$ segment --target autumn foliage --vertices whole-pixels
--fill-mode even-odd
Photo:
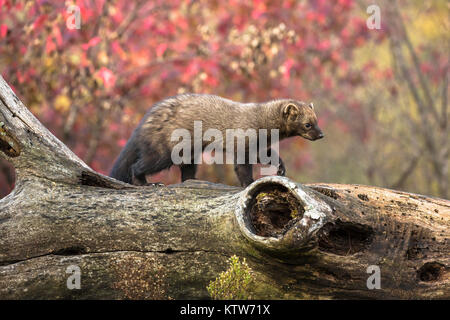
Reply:
[[[282,143],[281,154],[285,159],[288,176],[301,182],[317,181],[362,183],[391,186],[397,181],[412,153],[424,153],[404,139],[405,149],[395,152],[393,144],[381,142],[402,139],[410,123],[421,122],[410,93],[400,80],[393,62],[389,60],[389,44],[395,31],[383,18],[381,30],[369,30],[366,25],[366,3],[352,0],[319,1],[180,1],[176,0],[162,1],[22,1],[0,0],[0,72],[27,106],[50,130],[95,170],[107,174],[115,158],[146,111],[152,104],[168,96],[186,92],[210,93],[245,102],[287,97],[314,103],[327,138],[313,144],[296,137]],[[420,69],[431,87],[432,94],[447,90],[444,79],[448,69],[448,57],[440,39],[445,36],[428,25],[416,27],[427,32],[426,41],[413,43],[419,57]],[[448,196],[433,176],[434,168],[425,156],[419,157],[412,171],[398,187],[418,192]],[[200,167],[199,178],[231,184],[237,183],[229,166],[205,166]],[[430,19],[448,25],[439,12],[449,9],[437,0],[420,18],[428,23]],[[71,5],[79,6],[81,17],[81,28],[70,30],[66,24],[71,14],[66,9]],[[179,172],[175,168],[150,179],[170,183],[179,181]],[[8,170],[4,169],[0,176],[1,193],[6,195],[12,186]],[[404,121],[403,111],[385,114],[384,107],[395,108],[401,104],[407,104],[405,111],[413,122]],[[410,22],[408,15],[418,9],[419,4],[408,6],[401,10],[406,22]],[[385,128],[395,122],[397,126],[386,135],[377,128]],[[448,151],[443,159],[442,166],[448,166]],[[416,75],[410,75],[414,84],[420,82]],[[407,65],[407,70],[414,70],[413,65]],[[428,185],[418,187],[420,181]],[[443,118],[449,117],[444,109]]]

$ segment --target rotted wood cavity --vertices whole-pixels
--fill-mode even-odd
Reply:
[[[294,223],[302,218],[305,210],[299,201],[292,194],[288,189],[280,185],[271,185],[263,187],[258,191],[249,207],[250,208],[249,215],[251,223],[257,235],[265,237],[278,237],[285,233],[288,228]]]

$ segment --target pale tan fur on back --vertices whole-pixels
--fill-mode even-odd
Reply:
[[[211,128],[221,131],[224,138],[224,143],[226,143],[225,134],[226,129],[241,129],[246,130],[250,128],[257,129],[279,129],[281,126],[281,101],[276,100],[265,104],[253,103],[241,103],[212,95],[186,94],[167,99],[153,107],[146,116],[140,130],[140,137],[151,139],[153,147],[160,145],[163,148],[171,148],[178,142],[170,142],[171,133],[176,129],[186,129],[190,132],[192,137],[194,132],[194,121],[202,121],[202,126],[203,132]]]

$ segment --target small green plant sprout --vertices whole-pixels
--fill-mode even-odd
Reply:
[[[251,295],[250,291],[252,287],[254,280],[253,272],[246,262],[245,257],[241,263],[238,256],[234,255],[229,259],[229,268],[225,271],[219,274],[219,275],[215,280],[211,281],[207,287],[208,292],[212,299],[217,300],[247,300],[251,299]]]

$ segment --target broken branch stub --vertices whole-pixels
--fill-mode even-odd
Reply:
[[[96,184],[118,188],[125,188],[126,184],[95,172],[47,129],[39,121],[23,104],[0,75],[0,156],[10,162],[16,168],[16,180],[19,185],[23,179],[27,180],[31,177],[76,184],[86,182],[87,186]]]

